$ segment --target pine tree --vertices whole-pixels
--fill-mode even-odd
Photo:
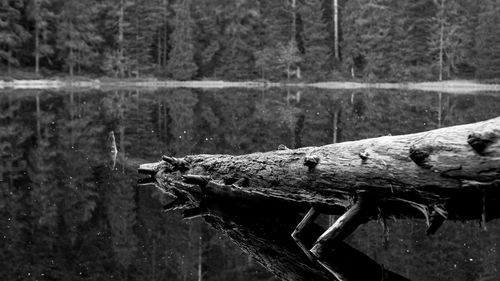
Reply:
[[[28,12],[30,17],[34,23],[34,27],[33,36],[35,43],[34,42],[35,68],[35,73],[38,74],[39,72],[40,59],[49,56],[53,54],[54,52],[53,46],[49,42],[51,35],[51,31],[49,27],[51,21],[54,19],[55,15],[53,12],[51,7],[53,0],[31,0],[28,8]]]
[[[254,60],[253,53],[257,43],[256,28],[259,23],[261,15],[260,16],[258,2],[245,0],[233,1],[223,7],[221,23],[222,32],[221,37],[222,48],[220,61],[216,70],[217,75],[230,79],[247,79],[256,77],[258,72],[254,67]]]
[[[136,77],[139,77],[141,72],[151,66],[152,66],[152,58],[154,42],[154,36],[159,25],[157,18],[154,14],[156,11],[158,3],[154,0],[134,0],[132,5],[128,6],[125,12],[125,22],[127,23],[124,29],[124,39],[123,43],[124,55],[129,61],[130,71],[135,74]]]
[[[172,45],[172,49],[170,53],[167,67],[173,78],[181,80],[187,80],[193,78],[196,74],[198,68],[194,60],[195,49],[193,41],[193,21],[191,17],[191,0],[182,0],[181,2],[175,5],[175,17],[174,30],[171,41]]]
[[[285,45],[278,42],[277,51],[277,57],[276,59],[278,63],[278,68],[282,70],[287,76],[287,81],[289,81],[293,71],[292,69],[298,65],[302,60],[300,53],[295,40],[291,40]]]
[[[15,54],[29,36],[29,34],[21,23],[21,13],[24,6],[24,1],[20,0],[1,0],[0,3],[0,62],[6,63],[10,72],[11,65],[19,66],[19,61]]]
[[[500,2],[492,0],[482,1],[483,4],[480,12],[478,16],[478,24],[476,32],[476,43],[477,61],[476,65],[477,69],[477,76],[480,78],[491,78],[500,76],[500,54],[498,51],[500,47],[500,35],[498,31],[500,27]]]
[[[383,77],[390,72],[389,61],[389,57],[391,54],[387,52],[387,48],[390,48],[392,42],[390,41],[391,29],[392,11],[384,0],[352,0],[346,4],[346,15],[343,21],[343,26],[347,27],[344,38],[343,46],[344,54],[344,63],[353,74],[360,77],[359,72],[366,77],[371,78]]]
[[[104,52],[104,58],[101,67],[107,74],[110,74],[115,77],[125,77],[125,73],[130,70],[130,58],[126,57],[125,46],[125,31],[130,25],[127,15],[127,10],[135,4],[132,0],[115,0],[113,1],[105,2],[104,6],[105,14],[103,15],[102,32],[106,45],[106,49]]]
[[[303,68],[309,77],[315,77],[316,79],[324,77],[328,70],[329,62],[331,59],[330,47],[328,45],[328,36],[327,25],[322,19],[323,12],[321,0],[313,0],[307,2],[307,4],[302,5],[300,12],[302,16],[303,26],[303,32],[300,37],[303,37],[305,53],[302,62]]]
[[[195,56],[197,65],[199,66],[199,73],[206,77],[214,75],[214,71],[217,64],[219,55],[222,47],[222,30],[219,21],[220,21],[222,8],[225,4],[223,1],[205,0],[201,1],[193,1],[194,9],[193,17],[196,23],[195,33],[196,43],[196,54]]]
[[[460,1],[456,0],[439,0],[435,1],[436,9],[436,15],[432,19],[432,34],[429,43],[430,52],[434,62],[438,69],[438,74],[439,80],[446,77],[449,77],[451,73],[459,73],[459,65],[466,63],[471,55],[472,46],[474,45],[473,29],[469,27],[473,17],[470,10],[466,9]]]
[[[429,8],[434,6],[432,0],[407,0],[405,1],[397,1],[400,2],[393,7],[401,11],[396,15],[400,19],[399,23],[403,28],[395,38],[399,44],[399,48],[401,51],[399,56],[405,66],[428,66],[431,61],[429,54],[428,44],[431,32],[431,27],[430,23],[434,13],[433,9]]]
[[[157,68],[160,69],[166,66],[166,64],[168,57],[169,28],[170,24],[169,19],[171,16],[170,5],[169,0],[158,0],[158,4],[159,8],[155,7],[151,12],[150,18],[154,21],[152,25],[155,29],[156,43],[156,60]]]
[[[102,38],[95,28],[93,16],[97,14],[96,10],[97,6],[94,1],[89,1],[83,2],[75,0],[64,1],[60,14],[58,16],[59,20],[57,34],[57,45],[58,53],[60,58],[68,69],[71,76],[74,74],[74,69],[81,66],[88,67],[96,65],[96,61],[98,54],[98,45],[102,40]]]

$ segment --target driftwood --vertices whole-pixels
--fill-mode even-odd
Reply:
[[[389,136],[316,147],[301,148],[292,150],[282,146],[276,151],[236,156],[226,155],[195,155],[182,158],[165,157],[160,162],[140,165],[139,172],[152,175],[142,183],[152,183],[176,199],[164,209],[184,209],[185,217],[202,216],[210,224],[227,234],[262,264],[283,280],[332,280],[334,275],[339,280],[407,280],[377,264],[368,257],[344,243],[343,239],[368,220],[395,217],[422,218],[427,221],[429,234],[434,233],[445,220],[479,220],[483,222],[500,217],[500,117],[487,121],[401,136]],[[326,232],[313,222],[320,213],[341,215]]]

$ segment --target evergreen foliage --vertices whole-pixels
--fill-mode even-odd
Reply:
[[[37,74],[41,68],[48,70],[103,74],[119,77],[159,76],[183,80],[207,77],[218,79],[255,79],[284,80],[288,75],[279,70],[281,62],[272,60],[273,56],[279,58],[281,50],[294,41],[301,61],[297,66],[305,74],[300,78],[307,81],[327,79],[331,77],[397,81],[404,80],[434,80],[440,78],[493,78],[498,76],[499,60],[495,51],[498,42],[496,33],[498,4],[494,1],[450,0],[339,0],[340,58],[334,60],[333,2],[329,0],[250,1],[206,0],[92,0],[83,2],[74,0],[1,0],[0,5],[0,58],[1,72],[13,66],[34,68]]]
[[[38,75],[39,69],[39,63],[40,59],[50,56],[54,53],[54,49],[49,40],[51,40],[53,36],[52,32],[49,28],[50,24],[55,18],[55,14],[52,12],[51,7],[53,3],[53,0],[31,0],[27,9],[29,17],[33,22],[34,31],[32,36],[34,40],[34,51],[33,53],[35,57],[35,71]]]
[[[301,17],[303,24],[303,32],[301,37],[303,37],[305,53],[302,60],[302,65],[307,75],[312,78],[321,79],[326,78],[326,74],[331,66],[332,56],[331,58],[330,48],[328,45],[328,36],[327,25],[323,20],[323,12],[321,0],[313,0],[311,1],[307,1],[307,4],[303,5],[300,11]]]
[[[488,0],[483,2],[478,18],[476,45],[478,77],[483,78],[494,78],[500,76],[500,52],[498,51],[500,47],[500,35],[498,31],[500,27],[500,2],[492,0]]]
[[[220,58],[215,70],[216,76],[221,76],[233,80],[244,79],[247,77],[255,77],[257,72],[254,67],[253,49],[255,51],[255,42],[257,38],[255,33],[260,15],[257,1],[242,0],[238,1],[232,1],[223,7],[224,12],[221,19],[222,29],[220,41],[223,49],[220,53]]]
[[[85,67],[90,68],[96,64],[99,53],[98,48],[102,38],[98,32],[94,23],[97,6],[94,1],[88,1],[84,2],[76,0],[63,1],[60,13],[58,14],[57,37],[57,45],[59,58],[63,63],[65,68],[69,70],[70,75],[74,74],[75,67]]]
[[[175,17],[174,30],[171,41],[172,47],[169,56],[167,67],[173,78],[181,80],[187,80],[193,78],[196,74],[198,67],[194,61],[195,49],[193,39],[193,21],[191,17],[191,0],[181,0],[175,7]]]
[[[19,50],[19,49],[29,36],[28,32],[22,24],[21,20],[24,6],[24,1],[20,0],[1,0],[0,3],[0,62],[6,63],[9,67],[9,72],[11,65],[19,65],[19,59],[16,54]]]

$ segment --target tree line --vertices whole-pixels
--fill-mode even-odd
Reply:
[[[183,80],[196,79],[259,79],[276,80],[293,79],[316,80],[348,79],[391,80],[429,80],[455,78],[492,78],[500,75],[500,54],[496,51],[500,46],[500,3],[494,0],[477,1],[467,0],[307,0],[259,1],[241,0],[87,0],[1,0],[0,5],[0,71],[10,73],[12,68],[32,68],[37,75],[51,75],[62,71],[71,75],[88,73],[118,77],[132,77],[153,76]]]

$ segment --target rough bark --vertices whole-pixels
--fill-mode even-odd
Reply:
[[[201,214],[208,223],[228,234],[232,239],[283,280],[326,280],[334,278],[331,273],[340,280],[406,280],[405,278],[386,270],[366,256],[342,242],[336,241],[329,252],[325,253],[322,261],[328,265],[328,270],[308,258],[295,243],[290,235],[301,220],[300,214],[305,212],[312,206],[323,213],[341,215],[357,201],[360,194],[367,194],[375,205],[365,217],[370,220],[392,216],[426,219],[429,225],[428,233],[434,233],[446,219],[463,220],[477,219],[485,221],[500,217],[500,150],[500,117],[487,121],[401,136],[391,136],[341,143],[318,147],[309,147],[292,150],[288,149],[237,156],[227,155],[196,155],[180,158],[164,157],[164,161],[141,165],[139,171],[153,176],[143,181],[154,183],[161,189],[177,198],[168,208],[190,208]],[[302,235],[302,241],[310,248],[324,230],[312,224]],[[347,234],[334,232],[331,237],[343,237]],[[348,222],[349,230],[357,227]]]

